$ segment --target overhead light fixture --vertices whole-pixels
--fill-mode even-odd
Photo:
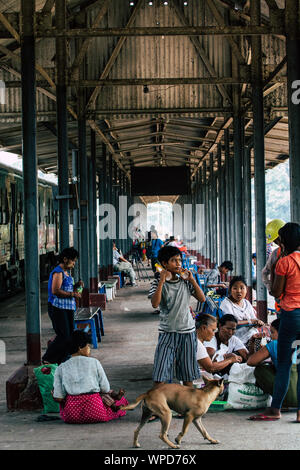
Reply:
[[[151,1],[147,3],[150,5],[148,6],[152,6],[153,4],[153,2]]]
[[[149,89],[147,85],[145,85],[143,91],[145,94],[149,93]]]
[[[164,5],[167,6],[168,5],[168,1],[164,1]]]
[[[134,6],[134,2],[132,0],[130,3],[130,6]]]
[[[189,5],[188,4],[188,2],[186,1],[182,4],[185,6]]]

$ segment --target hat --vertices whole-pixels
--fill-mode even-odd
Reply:
[[[280,219],[274,219],[268,223],[266,227],[266,232],[267,244],[269,244],[271,243],[279,237],[278,232],[285,224],[285,222]]]

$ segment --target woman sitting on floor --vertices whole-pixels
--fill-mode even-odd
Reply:
[[[76,424],[103,422],[109,421],[123,416],[127,413],[118,408],[129,403],[123,396],[124,392],[121,388],[118,394],[110,389],[109,383],[105,373],[99,361],[95,358],[90,357],[89,335],[82,330],[76,330],[71,335],[69,352],[72,355],[70,359],[60,365],[56,370],[54,378],[54,385],[53,396],[54,400],[60,403],[60,415],[64,422]]]
[[[210,342],[211,343],[215,335],[215,332],[217,328],[217,323],[216,318],[208,314],[200,314],[196,321],[196,329],[198,342],[197,343],[197,360],[199,365],[201,369],[211,374],[219,373],[221,371],[234,363],[238,363],[242,362],[242,357],[235,354],[228,354],[228,356],[223,358],[220,362],[212,361],[204,344],[205,343]]]
[[[247,361],[248,355],[248,350],[237,336],[235,336],[237,324],[236,318],[233,315],[227,314],[219,319],[218,324],[218,330],[210,342],[205,341],[204,344],[210,357],[213,362],[221,362],[233,355],[237,355],[241,357],[243,361]],[[228,374],[232,364],[221,370],[218,371],[218,375],[224,376]]]
[[[220,308],[224,314],[231,314],[237,319],[237,330],[235,334],[249,350],[249,341],[253,335],[258,335],[258,342],[260,342],[258,331],[255,327],[265,325],[261,320],[257,319],[255,311],[250,302],[245,298],[247,294],[247,286],[246,282],[242,276],[234,276],[230,282],[229,289],[229,297],[224,299],[220,304]]]

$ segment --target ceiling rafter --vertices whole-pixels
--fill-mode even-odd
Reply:
[[[190,35],[190,40],[194,46],[198,54],[202,60],[207,69],[211,77],[218,75],[216,71],[212,65],[207,55],[198,38]],[[177,0],[172,0],[171,5],[181,23],[185,25],[186,27],[190,26],[188,21],[181,8]],[[232,104],[231,98],[228,93],[226,89],[223,85],[217,85],[217,89],[218,89],[221,95],[227,104]]]
[[[126,40],[126,37],[121,37],[118,42],[111,55],[102,73],[101,74],[100,79],[103,79],[107,77],[117,58],[122,47]],[[86,106],[86,111],[90,109],[95,107],[96,101],[102,88],[101,86],[96,86],[89,99]],[[139,11],[144,2],[143,0],[138,0],[138,2],[135,6],[129,19],[127,23],[126,28],[130,28],[133,23],[134,22]]]
[[[239,48],[235,40],[230,36],[226,36],[226,40],[227,40],[231,48],[233,53],[237,59],[240,65],[244,65],[245,63],[245,59],[241,53]],[[215,4],[212,0],[206,0],[206,2],[213,15],[219,26],[226,26],[226,23],[223,17],[220,13]]]
[[[126,170],[118,157],[115,153],[114,149],[111,143],[103,133],[95,121],[91,120],[88,120],[88,123],[92,129],[96,132],[96,134],[100,139],[102,142],[106,144],[108,149],[111,154],[112,157],[115,161],[119,167],[126,175],[129,180],[130,178],[130,174]]]
[[[207,149],[206,150],[200,161],[194,170],[192,174],[192,177],[194,177],[198,169],[199,168],[206,157],[208,155],[212,152],[213,152],[215,148],[221,140],[223,133],[226,128],[230,127],[233,121],[233,117],[232,117],[225,119],[217,135],[213,144]],[[198,149],[201,150],[201,148]]]
[[[86,54],[93,41],[93,38],[88,38],[83,41],[83,42],[78,53],[75,58],[73,63],[71,67],[70,76],[71,81],[74,77],[78,78],[79,70],[79,68],[84,59],[84,57]],[[108,8],[109,0],[102,0],[102,4],[100,5],[100,9],[91,27],[92,28],[97,28],[101,22],[103,18],[107,12]]]

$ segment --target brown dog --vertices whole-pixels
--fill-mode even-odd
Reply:
[[[173,448],[179,448],[182,438],[186,433],[191,421],[201,433],[205,439],[209,440],[212,444],[218,444],[218,441],[210,437],[203,425],[200,418],[206,413],[210,405],[224,389],[223,380],[212,380],[204,379],[206,384],[205,388],[197,389],[177,384],[161,384],[141,395],[136,399],[135,403],[122,407],[123,410],[132,410],[137,407],[140,402],[144,399],[143,410],[141,421],[134,433],[134,438],[133,447],[140,447],[138,440],[138,436],[141,429],[153,414],[159,417],[161,424],[161,432],[159,436],[166,444]],[[177,446],[168,439],[168,432],[172,417],[171,409],[185,416],[184,417],[183,428],[175,439]]]

